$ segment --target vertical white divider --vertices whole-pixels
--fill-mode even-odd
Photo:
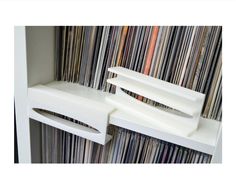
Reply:
[[[15,98],[16,116],[16,120],[18,149],[19,161],[19,163],[31,163],[31,159],[30,136],[30,131],[29,118],[27,114],[27,85],[28,87],[27,80],[26,47],[26,36],[25,27],[21,26],[16,26],[14,32],[14,44],[15,42],[14,48],[15,58],[14,63],[15,61],[14,77],[15,75],[14,82]]]

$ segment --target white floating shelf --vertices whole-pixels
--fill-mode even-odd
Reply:
[[[104,92],[103,92],[77,84],[60,81],[55,81],[43,86],[39,85],[28,89],[29,102],[30,106],[29,116],[38,121],[54,126],[58,128],[86,138],[99,143],[104,144],[111,139],[111,136],[106,135],[106,130],[107,124],[111,124],[147,135],[156,138],[183,146],[209,154],[213,154],[216,146],[218,131],[220,127],[220,122],[212,120],[201,118],[198,129],[189,136],[183,136],[169,132],[156,124],[154,124],[139,116],[117,108],[107,102],[106,98],[116,95]],[[78,125],[71,123],[57,117],[43,113],[40,114],[34,110],[35,108],[47,110],[55,112],[80,120],[98,130],[102,135],[100,139],[96,133],[88,132],[87,128],[78,126]],[[102,124],[98,124],[99,120],[103,120]]]
[[[155,125],[145,122],[145,120],[139,118],[139,116],[135,116],[126,112],[120,111],[122,110],[117,110],[110,115],[110,119],[109,121],[111,124],[137,132],[156,138],[169,142],[173,143],[189,148],[209,154],[213,155],[216,147],[217,138],[220,126],[220,122],[213,120],[202,118],[200,118],[199,128],[193,133],[189,136],[185,137],[166,132],[159,128]]]
[[[101,95],[102,93],[97,92],[88,88],[74,84],[56,82],[48,85],[37,85],[33,87],[28,89],[29,105],[29,117],[44,123],[69,132],[93,141],[101,144],[105,144],[111,137],[106,134],[108,122],[109,114],[113,111],[113,107],[107,104],[100,102]],[[58,114],[72,118],[90,126],[91,127],[84,126],[78,123],[74,123],[70,121],[66,120],[55,115]],[[77,94],[72,93],[74,87],[77,92]],[[51,114],[47,112],[52,112]]]
[[[193,90],[180,88],[180,87],[174,84],[164,81],[151,77],[147,75],[142,74],[122,67],[110,67],[112,68],[108,68],[108,71],[132,80],[155,88],[168,93],[171,93],[177,96],[182,98],[183,97],[191,101],[197,101],[203,97],[203,94],[199,93],[197,93],[194,91]]]
[[[107,101],[115,106],[117,109],[129,112],[135,115],[138,115],[147,121],[147,123],[158,125],[159,129],[176,134],[184,136],[188,136],[194,132],[198,128],[200,116],[202,108],[204,102],[205,94],[200,93],[195,91],[163,81],[159,79],[155,78],[121,67],[112,67],[107,70],[111,72],[117,74],[117,77],[113,78],[107,80],[107,82],[116,86],[116,95],[106,97]],[[140,100],[144,97],[148,99],[163,105],[169,107],[169,109],[165,108],[165,109],[158,107],[154,107]],[[138,94],[140,98],[136,99],[126,93],[122,89]]]
[[[137,82],[134,80],[130,80],[125,78],[119,77],[115,78],[112,78],[107,80],[108,83],[118,86],[122,88],[124,86],[130,91],[134,92],[134,93],[142,95],[148,98],[174,108],[177,109],[178,109],[184,113],[189,114],[192,116],[194,116],[194,114],[198,113],[198,107],[194,106],[192,109],[191,105],[191,101],[190,101],[187,99],[179,98],[181,97],[177,96],[178,100],[170,97],[169,93],[164,92],[160,90],[144,84],[142,83]],[[183,102],[186,105],[184,106],[183,107]],[[157,96],[156,94],[158,93],[159,95]],[[197,104],[197,101],[193,101],[196,102]]]

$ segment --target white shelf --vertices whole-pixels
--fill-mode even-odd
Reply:
[[[107,82],[116,86],[116,91],[115,95],[107,97],[107,101],[115,106],[119,110],[123,110],[134,115],[138,115],[148,123],[158,125],[158,130],[164,130],[171,133],[183,136],[189,136],[197,130],[199,123],[202,107],[204,102],[205,94],[200,93],[180,86],[169,83],[165,81],[142,74],[122,67],[112,67],[107,70],[118,75],[116,77],[108,79]],[[140,101],[140,97],[144,97],[148,99],[166,106],[170,109],[165,108],[155,107]],[[121,89],[127,90],[139,95],[139,99],[134,98],[129,95]]]
[[[203,97],[204,95],[205,94],[197,93],[195,91],[185,88],[181,88],[177,85],[151,77],[150,76],[135,72],[135,71],[123,68],[124,67],[110,67],[112,68],[108,68],[108,71],[137,82],[140,83],[144,84],[145,86],[149,86],[153,88],[159,89],[160,91],[164,91],[167,93],[173,94],[181,98],[184,97],[190,101],[197,101]]]
[[[107,106],[110,112],[109,115],[109,123],[114,125],[134,131],[156,138],[173,143],[189,148],[209,154],[213,154],[215,150],[220,122],[212,120],[201,118],[198,130],[193,133],[189,136],[185,137],[173,134],[160,128],[156,125],[152,124],[139,116],[135,116],[134,114],[128,113],[122,110],[117,109],[111,112],[112,105],[108,104],[105,99],[107,96],[114,95],[105,92],[97,91],[97,90],[82,86],[78,84],[71,83],[59,81],[55,81],[45,85],[45,86],[54,90],[58,90],[58,92],[67,93],[72,97],[75,96],[83,97],[90,100],[92,103],[97,104],[97,103],[104,104],[104,106]]]
[[[55,127],[66,131],[71,133],[93,141],[104,145],[111,137],[106,134],[108,122],[108,118],[109,114],[113,111],[113,107],[108,104],[101,102],[100,100],[103,93],[99,93],[98,91],[87,88],[76,84],[59,82],[54,82],[48,85],[37,85],[28,89],[29,117],[33,119]],[[68,120],[64,119],[57,115],[58,114],[72,118],[89,126],[85,126],[79,123],[75,123]],[[75,94],[71,91],[77,91],[77,94]]]
[[[118,110],[118,111],[113,112],[110,116],[110,123],[118,126],[124,128],[126,128],[133,131],[138,132],[142,131],[142,133],[159,139],[180,145],[189,148],[209,154],[213,155],[216,147],[217,138],[219,129],[220,128],[220,124],[218,121],[201,118],[200,117],[200,122],[198,130],[196,131],[191,135],[187,137],[180,136],[169,133],[164,131],[158,130],[157,126],[156,125],[152,125],[149,123],[147,123],[143,120],[138,117]]]

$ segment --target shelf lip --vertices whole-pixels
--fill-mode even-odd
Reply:
[[[188,137],[179,136],[174,134],[152,128],[147,128],[147,126],[142,123],[139,122],[141,121],[137,118],[132,117],[132,115],[127,115],[127,112],[122,112],[124,111],[117,110],[110,115],[110,118],[109,123],[130,130],[144,134],[152,137],[172,143],[192,149],[212,155],[214,154],[217,137],[218,130],[220,127],[220,122],[203,118],[201,118],[201,122],[204,124],[206,122],[211,122],[212,125],[209,125],[209,127],[214,127],[215,138],[214,141],[211,142],[201,141],[201,137],[199,135],[201,134],[200,131],[197,131],[190,136]],[[207,136],[202,139],[207,140]]]

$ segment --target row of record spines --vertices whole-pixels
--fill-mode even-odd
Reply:
[[[121,128],[113,128],[114,139],[104,146],[66,132],[46,125],[42,124],[42,135],[43,139],[42,148],[42,162],[45,163],[210,163],[211,159],[211,155],[193,150],[177,145],[156,139]]]
[[[80,26],[75,27],[71,26],[66,27],[56,27],[56,58],[56,76],[58,80],[62,80],[74,82],[78,82],[83,85],[106,91],[114,92],[114,88],[110,85],[106,83],[106,79],[112,77],[112,74],[108,73],[107,68],[113,66],[121,66],[173,83],[201,92],[207,95],[202,113],[204,117],[221,120],[222,114],[221,106],[222,98],[221,74],[222,60],[221,50],[222,46],[222,27],[218,26],[163,26],[159,27],[155,26],[97,26]]]
[[[83,82],[79,79],[82,78],[86,78],[85,74],[89,74],[86,72],[90,70],[88,69],[87,71],[87,68],[82,70],[86,70],[84,74],[81,76],[80,73],[80,68],[78,65],[82,62],[74,61],[76,63],[72,64],[71,60],[72,60],[74,56],[74,59],[77,57],[75,56],[76,55],[72,56],[73,52],[69,49],[72,49],[73,43],[69,44],[71,45],[67,45],[68,47],[66,52],[64,49],[64,54],[60,52],[61,48],[58,48],[61,46],[57,44],[59,43],[60,45],[60,40],[58,41],[56,40],[56,46],[58,47],[56,51],[56,62],[57,70],[56,68],[57,78],[59,80],[64,80],[74,82],[78,82],[83,85],[89,86],[97,89],[109,91],[109,87],[103,88],[105,85],[101,85],[102,82],[104,84],[105,80],[104,78],[110,77],[111,76],[104,74],[108,71],[106,69],[110,66],[118,65],[122,66],[127,67],[127,64],[123,62],[129,62],[127,58],[127,56],[131,54],[127,52],[131,50],[125,45],[128,38],[129,37],[124,38],[126,39],[120,40],[119,47],[121,46],[122,40],[123,42],[124,50],[125,51],[121,53],[120,49],[115,51],[118,51],[118,55],[119,55],[123,53],[124,54],[126,55],[121,58],[109,58],[109,60],[113,60],[113,64],[107,65],[107,61],[101,61],[94,65],[92,66],[96,68],[93,82],[87,83],[89,82]],[[214,70],[214,85],[211,86],[212,98],[213,98],[217,99],[217,103],[211,103],[211,105],[209,109],[215,113],[215,114],[219,115],[218,110],[219,106],[221,109],[221,88],[217,86],[221,86],[221,66],[222,62],[221,57],[221,50],[219,55],[216,68]],[[147,28],[149,27],[143,27],[145,29],[140,31],[149,31],[148,36],[147,33],[142,33],[143,36],[145,40],[142,41],[146,43],[144,43],[140,44],[139,49],[141,49],[141,53],[140,51],[141,56],[138,57],[138,60],[141,60],[141,64],[136,64],[135,70],[143,73],[146,66],[144,66],[145,62],[145,58],[144,58],[146,54],[150,54],[148,49],[150,40],[151,38],[152,32],[150,32],[152,27]],[[94,158],[94,154],[91,151],[91,147],[94,146],[98,145],[92,142],[81,138],[80,142],[81,141],[83,141],[84,147],[82,150],[83,151],[79,150],[80,157],[82,158],[80,162],[84,162],[84,163],[92,161],[90,158]],[[111,144],[115,144],[114,141],[120,141],[124,140],[124,137],[122,137],[118,140],[114,139],[117,137],[114,137],[111,142],[106,145],[106,146],[110,145],[111,150],[106,150],[106,147],[101,147],[99,144],[98,150],[95,150],[97,155],[103,159],[102,161],[97,161],[100,162],[106,162],[103,158],[109,156],[106,154],[108,151],[115,150],[113,149],[118,148]],[[106,57],[105,60],[107,60],[107,56],[113,54],[109,51],[110,47],[104,48],[104,42],[107,46],[108,41],[108,37],[105,41],[103,37],[101,40],[101,53],[99,49],[98,61],[99,59],[100,61],[101,56]],[[195,162],[202,161],[206,163],[206,162],[210,162],[210,160],[211,156],[202,154],[200,155],[195,155],[197,158],[189,162]],[[213,37],[211,37],[212,39],[208,39],[211,34],[214,36],[213,34],[217,33],[216,27],[212,27],[208,28],[209,27],[203,27],[208,29],[205,30],[208,31],[208,36],[207,40],[212,42]],[[207,46],[206,38],[205,40],[198,40],[201,41],[205,41],[205,45],[202,51],[201,50],[201,55],[203,54],[204,55],[202,59],[203,61],[205,56],[205,53],[207,48],[209,53],[210,49],[214,49],[215,48],[211,47],[213,45],[208,45],[208,49]],[[202,61],[201,64],[197,64],[201,66],[197,73],[198,74],[198,78],[203,78],[204,74],[200,74],[206,69],[206,65],[204,70],[203,68],[204,68],[203,64],[207,64]],[[122,35],[126,30],[128,36],[132,36],[131,33],[128,35],[129,31],[129,27],[122,27]],[[112,160],[117,158],[116,156],[112,157],[112,155],[109,155],[110,159],[106,161],[109,162],[115,162],[117,161]],[[109,35],[108,35],[109,27],[102,28],[106,30],[106,32],[103,32],[104,36],[102,37],[107,36],[111,36]],[[60,59],[59,55],[60,55],[64,56],[65,60],[63,64],[60,63]],[[74,145],[67,141],[67,149],[71,149]],[[63,156],[62,162],[65,162],[64,160],[69,156],[65,151],[61,154],[67,154],[66,156]],[[114,136],[117,136],[120,132],[120,128],[113,133]],[[68,138],[70,138],[71,134],[64,132],[64,136]],[[56,32],[56,38],[60,39],[60,32]],[[167,28],[161,27],[160,26],[160,31],[163,30],[167,30]],[[49,146],[53,144],[52,141],[45,140],[50,144]],[[83,50],[84,41],[83,41],[79,44],[82,44],[81,47]],[[165,55],[161,54],[162,59],[167,56],[164,54]],[[188,33],[192,33],[190,32],[193,31],[193,27],[192,30],[189,29]],[[151,73],[153,70],[154,64],[152,64]],[[62,142],[61,138],[57,138],[58,141]],[[195,32],[200,28],[202,28],[200,26],[199,28],[195,28]],[[182,70],[178,67],[182,67],[178,65],[177,64],[178,70]],[[173,30],[169,27],[169,33]],[[219,46],[221,47],[221,42],[218,42]],[[80,51],[81,57],[84,52],[81,51],[81,53]],[[194,85],[199,86],[196,81]],[[166,143],[167,146],[171,146],[171,144]],[[217,27],[219,28],[218,31],[221,31],[221,27]],[[186,41],[188,41],[186,37],[185,42],[182,43],[187,43]],[[68,158],[67,158],[66,162],[68,162],[70,162]],[[217,50],[211,50],[212,52],[214,51],[215,52]],[[132,66],[127,68],[132,69]],[[98,70],[99,67],[100,71],[101,72],[96,71]],[[205,61],[206,63],[207,58],[206,56]],[[133,27],[132,32],[134,29],[136,27]],[[166,40],[169,37],[165,37]],[[169,42],[169,39],[165,41]],[[135,57],[133,54],[131,57]],[[70,62],[68,58],[68,57],[70,57]],[[170,68],[170,65],[168,65],[168,68]],[[165,70],[164,72],[162,71],[161,73],[165,73]],[[201,157],[199,161],[198,157]],[[160,160],[156,160],[157,163]],[[186,27],[183,29],[187,30]],[[66,40],[64,40],[65,42],[64,43],[66,44]],[[50,155],[50,150],[49,153],[46,153]],[[190,35],[188,37],[190,40]],[[133,41],[129,39],[128,41]],[[43,137],[45,137],[44,132]],[[83,38],[83,33],[82,36],[81,38]],[[215,28],[215,30],[211,29]],[[191,39],[193,39],[192,35]],[[160,57],[158,56],[156,55],[156,57]],[[61,74],[60,72],[59,70],[61,70]],[[148,74],[152,76],[154,75]],[[157,77],[161,79],[163,78]],[[115,29],[112,30],[115,31]],[[162,35],[164,35],[163,32]],[[202,75],[202,77],[199,76]],[[48,139],[47,136],[46,139]],[[91,45],[86,45],[89,46]],[[169,50],[164,50],[167,51]],[[102,53],[103,55],[100,54]],[[183,52],[182,55],[183,57]],[[197,81],[199,80],[194,80]],[[148,99],[143,99],[146,100]],[[95,158],[98,159],[100,158]],[[208,63],[209,64],[209,60]],[[208,66],[209,69],[209,65]]]

